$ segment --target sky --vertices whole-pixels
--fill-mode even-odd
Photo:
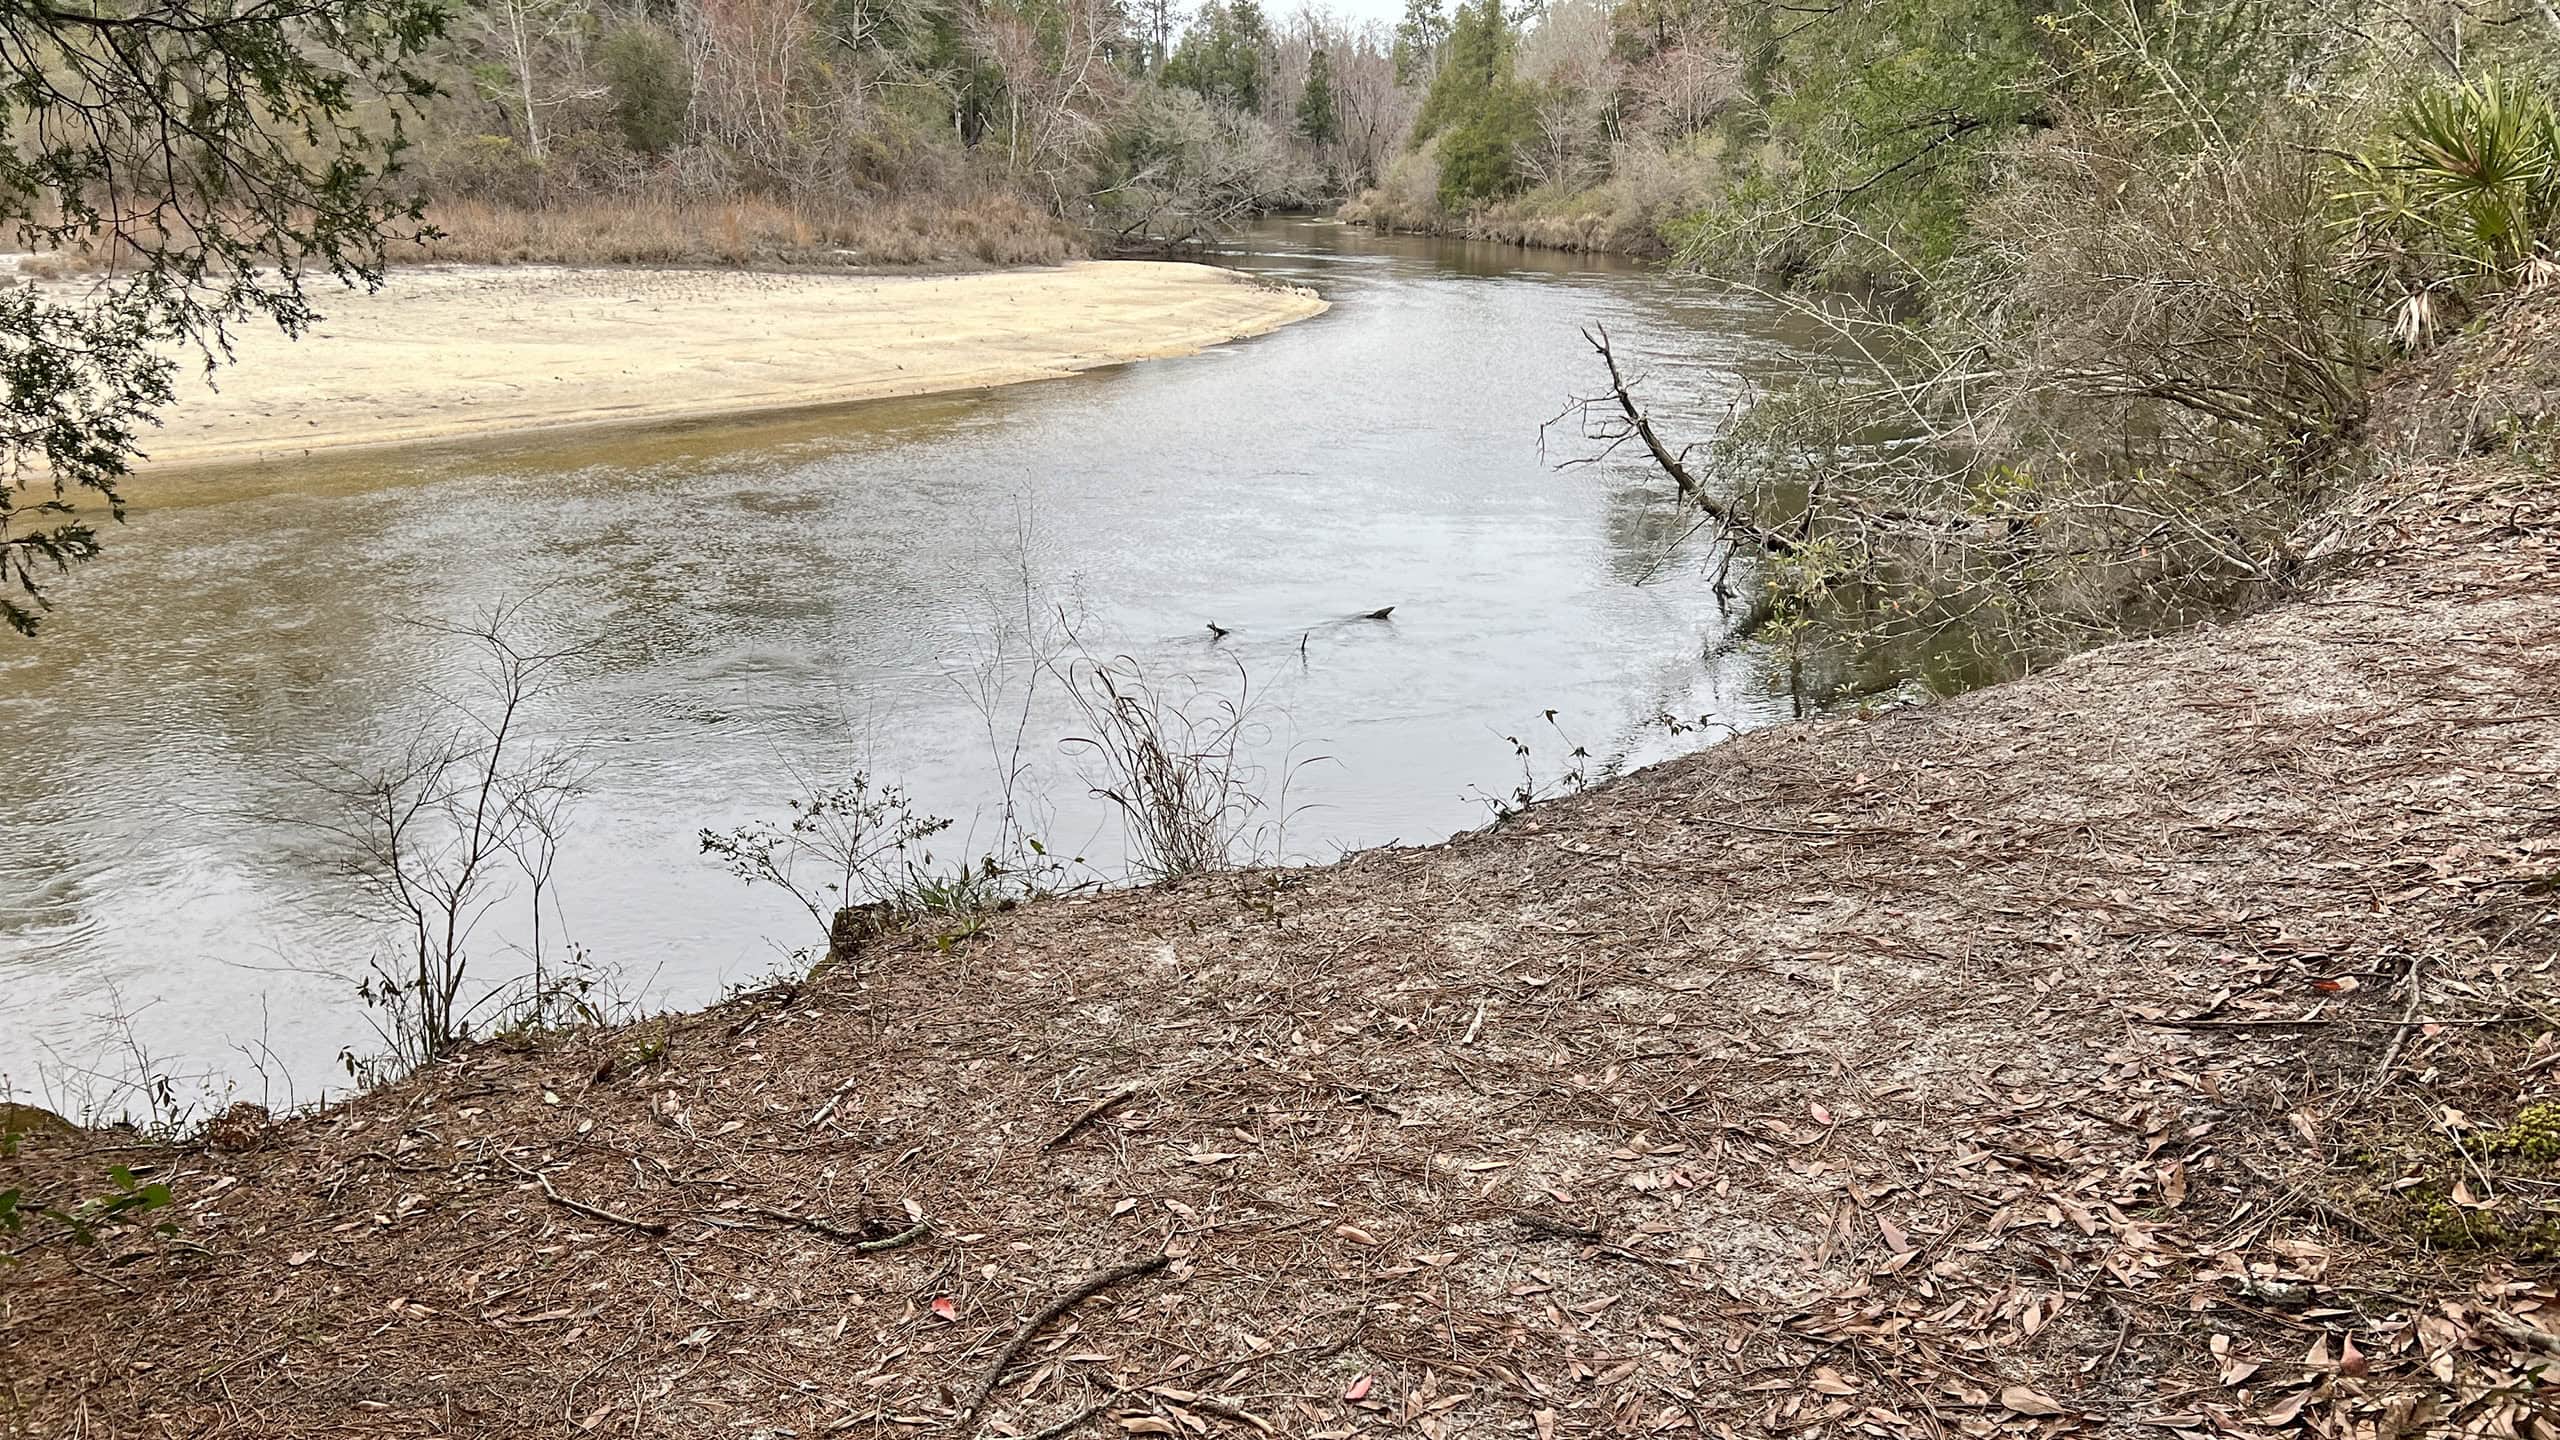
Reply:
[[[1402,17],[1405,7],[1404,0],[1312,0],[1313,6],[1355,26],[1377,21],[1391,25]],[[1266,15],[1276,21],[1295,14],[1308,0],[1260,0]],[[1196,8],[1196,0],[1191,0],[1187,8]]]

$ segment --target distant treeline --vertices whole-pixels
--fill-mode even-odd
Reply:
[[[866,261],[927,260],[970,251],[992,261],[1055,259],[1063,249],[1181,247],[1254,210],[1322,204],[1372,183],[1403,144],[1418,98],[1399,78],[1393,35],[1308,12],[1276,24],[1248,0],[1187,12],[1166,0],[515,0],[477,0],[457,15],[414,165],[438,203],[447,256],[629,259],[823,252]]]

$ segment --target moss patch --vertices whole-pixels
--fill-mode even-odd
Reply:
[[[2497,1251],[2536,1261],[2560,1260],[2560,1206],[2536,1200],[2502,1183],[2508,1179],[2560,1179],[2560,1103],[2539,1102],[2521,1107],[2508,1124],[2466,1135],[2459,1148],[2444,1135],[2429,1133],[2359,1153],[2353,1161],[2366,1173],[2346,1198],[2349,1208],[2366,1222],[2439,1251]],[[2484,1210],[2473,1197],[2495,1195],[2497,1204]]]

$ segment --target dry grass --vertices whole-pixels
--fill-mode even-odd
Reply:
[[[2500,1251],[2425,1253],[2325,1200],[2378,1087],[2420,1100],[2474,1020],[2551,1014],[2552,907],[2480,914],[2560,857],[2560,514],[2549,483],[2474,464],[2378,500],[2365,529],[2393,546],[2299,602],[2217,630],[2095,651],[2028,680],[1938,705],[1763,732],[1437,848],[1376,852],[1246,893],[1232,877],[1021,908],[955,945],[878,943],[861,966],[699,1014],[532,1051],[481,1048],[356,1102],[203,1152],[33,1138],[0,1181],[57,1198],[119,1160],[175,1186],[173,1237],[123,1229],[98,1251],[42,1243],[0,1277],[15,1435],[1374,1435],[2275,1433],[2315,1420],[2329,1433],[2532,1433],[2555,1393],[2527,1370],[2560,1310],[2549,1274]],[[2475,1117],[2555,1081],[2501,1070],[2463,1094]],[[1089,1278],[1165,1255],[1062,1310]]]
[[[965,198],[936,195],[873,200],[856,206],[824,208],[762,200],[684,200],[663,195],[587,198],[536,208],[467,201],[442,202],[429,210],[429,222],[443,234],[421,245],[393,244],[389,257],[396,262],[815,266],[866,268],[966,268],[1061,264],[1088,254],[1085,237],[1049,213],[1009,193],[992,191]],[[30,277],[58,279],[103,272],[112,254],[129,270],[135,258],[122,246],[90,253],[53,253],[23,258],[15,270]]]
[[[758,200],[688,201],[664,197],[585,199],[537,209],[452,201],[433,207],[429,220],[444,233],[407,258],[466,263],[659,264],[773,264],[880,267],[1058,264],[1085,254],[1082,239],[1062,221],[1010,194],[991,192],[971,198],[930,197],[887,199],[835,210]]]

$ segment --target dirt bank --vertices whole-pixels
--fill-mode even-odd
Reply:
[[[120,1162],[174,1186],[170,1236],[118,1229],[95,1248],[24,1238],[0,1285],[14,1433],[150,1435],[1751,1435],[2548,1435],[2560,1302],[2533,1230],[2560,1187],[2560,1140],[2532,1141],[2560,1078],[2551,984],[2560,938],[2560,492],[2544,469],[2475,459],[2413,468],[2342,531],[2356,557],[2293,603],[2224,627],[2092,652],[2031,679],[1930,707],[1839,717],[1753,735],[1438,848],[1369,853],[1332,868],[1029,906],[968,937],[877,944],[854,973],[544,1050],[483,1049],[352,1104],[209,1153],[33,1136],[0,1182],[65,1200]]]
[[[1184,354],[1281,327],[1325,308],[1311,293],[1268,286],[1211,266],[1090,261],[1058,268],[930,277],[888,277],[734,271],[529,267],[403,267],[380,294],[327,297],[327,321],[298,343],[267,329],[244,327],[238,363],[218,375],[218,393],[191,382],[163,429],[146,437],[150,469],[250,460],[357,446],[430,442],[575,426],[658,422],[751,414],[1029,381],[1132,360]]]

